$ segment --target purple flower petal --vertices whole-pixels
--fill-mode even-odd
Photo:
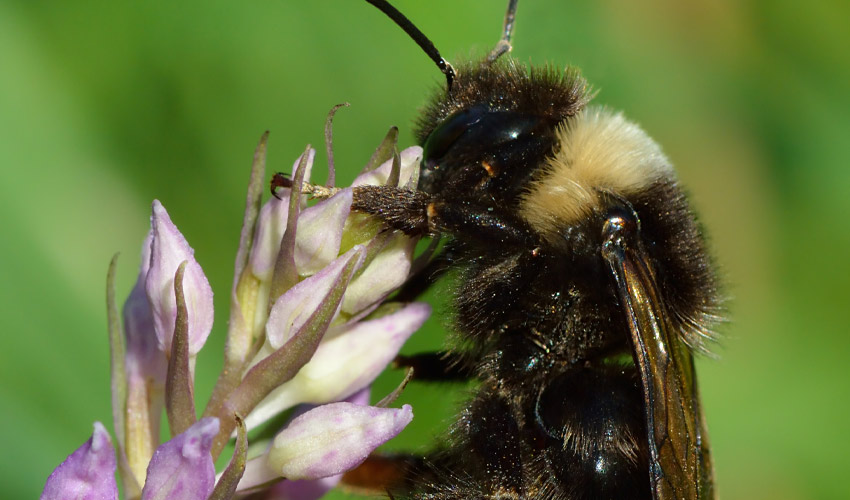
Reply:
[[[299,216],[296,237],[295,261],[299,276],[312,275],[324,268],[339,255],[340,245],[342,238],[343,227],[349,214],[352,200],[352,189],[345,189],[332,197],[304,210]]]
[[[252,271],[260,280],[267,281],[271,279],[283,235],[286,229],[288,216],[290,191],[282,189],[277,194],[281,199],[273,197],[262,207],[258,220],[257,229],[249,260]],[[305,183],[309,180],[315,154],[315,149],[310,149],[305,167]],[[301,159],[300,155],[294,164],[291,171],[294,173]],[[306,206],[307,196],[302,196],[304,202],[302,206]]]
[[[265,500],[310,500],[319,499],[336,486],[342,478],[342,474],[314,480],[290,480],[284,479],[275,471],[269,468],[265,455],[261,455],[247,462],[245,471],[237,488],[238,493],[256,493],[258,498]],[[268,484],[277,479],[281,480],[269,488]],[[261,494],[256,490],[265,489]]]
[[[271,197],[262,208],[259,215],[257,229],[249,260],[252,272],[261,280],[267,280],[271,279],[275,263],[275,259],[279,249],[282,236],[285,231],[288,217],[289,199],[289,190],[281,190],[278,194],[279,198]]]
[[[153,313],[145,289],[145,282],[150,266],[152,232],[149,232],[143,244],[141,266],[137,282],[123,306],[124,329],[126,341],[125,368],[127,379],[127,394],[125,414],[125,439],[121,446],[126,454],[129,466],[138,482],[143,482],[147,465],[154,450],[159,441],[160,419],[164,405],[164,392],[167,369],[167,359],[164,352],[159,349],[155,330]]]
[[[92,437],[69,456],[50,474],[40,498],[42,500],[109,500],[118,498],[118,490],[115,478],[116,462],[114,450],[108,433],[100,422],[95,422]]]
[[[344,401],[363,406],[369,406],[370,399],[371,395],[371,386],[368,386],[346,397]]]
[[[340,256],[319,272],[298,283],[281,296],[275,303],[270,312],[266,327],[267,339],[273,349],[277,349],[284,345],[291,337],[293,333],[298,331],[316,310],[337,282],[345,267],[352,258],[361,258],[366,251],[361,245],[357,245],[346,253]]]
[[[343,300],[342,311],[349,314],[354,315],[387,296],[391,292],[403,284],[408,278],[417,241],[402,234],[397,234],[391,238],[385,246],[356,278],[351,282]]]
[[[264,500],[317,500],[321,498],[337,485],[342,478],[342,474],[332,476],[315,480],[284,480],[279,482],[271,488],[263,497]]]
[[[421,147],[417,146],[413,146],[401,151],[400,155],[401,165],[399,181],[399,186],[405,186],[416,169],[418,170],[423,151]],[[360,175],[353,181],[352,186],[369,185],[385,185],[389,177],[392,166],[392,158],[375,169]]]
[[[406,404],[400,409],[371,407],[342,402],[320,406],[295,419],[276,436],[267,456],[267,465],[287,479],[315,479],[336,475],[351,469],[362,463],[375,448],[397,435],[413,418],[412,408]]]
[[[356,404],[362,406],[369,406],[371,395],[371,386],[368,386],[354,393],[340,401],[333,401],[336,402],[346,402]],[[287,423],[317,407],[317,405],[311,404],[299,404],[294,410],[287,420]]]
[[[155,330],[153,313],[145,289],[145,284],[150,265],[152,232],[149,232],[144,241],[142,249],[141,268],[135,285],[125,302],[123,308],[124,327],[126,340],[126,368],[128,377],[151,377],[157,380],[164,381],[166,367],[164,354],[157,346],[157,338]]]
[[[279,388],[276,396],[281,400],[294,400],[305,403],[320,404],[344,399],[370,385],[396,355],[404,343],[424,322],[430,314],[430,306],[424,303],[411,303],[395,313],[376,319],[353,324],[349,329],[323,341],[310,361],[304,365],[294,378]]]
[[[194,251],[170,219],[165,209],[158,200],[154,200],[151,221],[153,236],[151,247],[151,264],[146,281],[146,290],[154,316],[154,324],[160,349],[165,352],[170,352],[176,317],[176,301],[174,291],[174,275],[181,262],[188,261],[184,275],[183,286],[187,304],[189,327],[189,355],[195,355],[200,350],[209,334],[213,323],[213,292],[200,266],[194,258]]]
[[[142,494],[142,500],[206,500],[212,491],[215,483],[215,469],[210,451],[213,439],[219,431],[219,422],[217,418],[207,417],[197,422],[187,430],[157,448],[151,460]]]

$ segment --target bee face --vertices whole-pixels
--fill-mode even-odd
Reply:
[[[459,67],[453,87],[449,91],[436,95],[419,120],[417,136],[424,145],[424,153],[422,173],[423,189],[429,191],[460,189],[474,189],[476,195],[493,197],[502,202],[513,200],[536,169],[557,144],[557,125],[577,113],[589,99],[584,80],[575,72],[564,72],[551,68],[529,70],[511,61],[493,66],[470,64]]]

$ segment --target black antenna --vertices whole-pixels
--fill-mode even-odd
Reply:
[[[504,20],[502,35],[499,41],[486,59],[486,64],[490,65],[502,55],[512,49],[511,40],[518,0],[509,0],[508,6]]]
[[[385,0],[366,0],[386,15],[408,34],[437,65],[441,71],[445,74],[447,81],[447,87],[450,91],[455,75],[455,71],[449,62],[444,59],[431,41],[407,18],[399,11]]]

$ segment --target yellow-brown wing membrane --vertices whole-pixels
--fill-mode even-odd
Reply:
[[[602,254],[614,277],[620,300],[629,327],[634,358],[641,376],[648,435],[651,486],[654,500],[701,500],[714,498],[711,463],[706,432],[701,411],[692,355],[671,323],[669,314],[659,292],[654,270],[641,245],[639,219],[632,209],[611,211],[604,225]]]

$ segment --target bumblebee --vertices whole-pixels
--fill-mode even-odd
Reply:
[[[718,283],[701,231],[670,163],[658,145],[637,125],[618,112],[588,104],[593,96],[578,70],[526,66],[507,56],[517,0],[509,1],[502,39],[484,60],[452,67],[408,20],[385,1],[369,0],[401,26],[446,73],[447,87],[435,95],[419,120],[417,136],[424,149],[418,190],[372,185],[355,188],[352,209],[379,217],[387,227],[417,236],[443,237],[446,242],[440,254],[399,295],[412,298],[447,269],[455,272],[454,338],[446,352],[399,358],[400,366],[414,366],[416,380],[476,379],[479,383],[442,444],[428,456],[375,457],[361,466],[359,477],[388,467],[400,472],[385,486],[393,498],[432,499],[714,499],[712,464],[693,363],[694,352],[705,350],[722,307]]]

